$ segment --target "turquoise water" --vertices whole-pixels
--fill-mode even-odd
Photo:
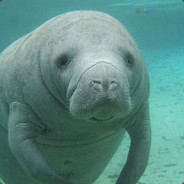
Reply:
[[[145,173],[137,184],[155,184],[159,183],[166,184],[182,184],[184,181],[184,94],[184,3],[180,0],[155,0],[154,2],[147,0],[124,0],[119,1],[111,0],[46,0],[31,0],[27,1],[23,0],[2,0],[0,3],[0,52],[15,40],[29,32],[44,22],[52,17],[67,11],[76,10],[89,10],[89,9],[102,11],[108,13],[118,19],[127,27],[139,46],[144,56],[150,75],[151,88],[150,105],[152,129],[152,144],[149,163]],[[122,159],[128,150],[129,139],[126,136],[126,140],[121,145],[127,144],[127,149],[120,147],[112,161],[102,175],[94,184],[114,184],[124,162]]]

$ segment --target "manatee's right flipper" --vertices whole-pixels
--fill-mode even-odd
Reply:
[[[0,126],[0,176],[5,183],[6,184],[32,184],[32,183],[21,167],[16,159],[12,153],[9,147],[7,137],[7,130]]]
[[[43,128],[37,119],[33,111],[26,105],[17,102],[13,102],[10,106],[10,112],[8,125],[9,127],[9,144],[12,151],[22,167],[29,176],[35,180],[34,182],[38,182],[39,184],[43,183],[44,184],[69,184],[69,182],[63,180],[63,178],[54,172],[49,166],[46,161],[37,147],[36,142],[36,138],[38,134],[42,131],[43,131]]]

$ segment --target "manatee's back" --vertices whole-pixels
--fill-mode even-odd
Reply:
[[[8,143],[8,136],[7,125],[9,109],[9,105],[6,98],[6,94],[7,92],[6,87],[9,82],[8,80],[7,82],[8,76],[13,68],[11,68],[12,64],[13,61],[14,63],[14,57],[21,47],[23,43],[28,37],[30,35],[25,35],[27,36],[23,37],[16,41],[3,51],[0,55],[0,178],[2,178],[6,184],[19,184],[24,181],[24,183],[31,184],[30,181],[24,173],[24,172],[11,152]]]
[[[9,111],[8,102],[6,98],[8,90],[7,87],[9,82],[8,79],[10,74],[11,76],[11,71],[13,70],[12,66],[12,62],[14,62],[14,57],[21,47],[23,43],[27,38],[30,35],[26,35],[13,43],[0,54],[0,126],[2,126],[6,129],[7,129],[8,111]],[[8,92],[11,93],[11,91]]]

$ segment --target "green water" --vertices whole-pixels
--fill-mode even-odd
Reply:
[[[168,1],[164,0],[157,1],[135,0],[124,0],[119,1],[113,0],[48,0],[2,0],[0,3],[0,52],[4,49],[11,43],[20,37],[31,31],[45,21],[55,16],[68,11],[75,10],[96,10],[108,13],[118,19],[127,27],[139,46],[144,56],[150,75],[151,89],[150,104],[152,131],[152,144],[149,163],[145,172],[138,184],[182,184],[184,181],[184,93],[184,4],[182,1],[172,0]],[[102,175],[94,184],[114,184],[124,163],[123,157],[127,154],[129,140],[127,136],[122,145],[127,145],[126,149],[120,147],[115,156]]]

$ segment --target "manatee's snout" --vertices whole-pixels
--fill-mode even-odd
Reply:
[[[91,84],[89,87],[92,89],[89,91],[93,91],[94,97],[93,102],[97,101],[96,102],[96,113],[94,109],[93,112],[93,117],[90,117],[90,119],[96,121],[100,121],[109,120],[113,118],[115,114],[114,113],[112,110],[112,108],[116,108],[117,104],[115,104],[115,98],[117,98],[117,95],[119,86],[118,81],[109,77],[105,77],[107,78],[99,78],[93,79],[91,80]]]
[[[130,99],[128,83],[126,76],[124,76],[122,71],[110,64],[105,62],[100,62],[91,67],[85,71],[80,80],[70,99],[70,104],[69,109],[71,114],[75,117],[82,119],[88,119],[96,121],[106,121],[118,116],[125,114],[130,111]]]

